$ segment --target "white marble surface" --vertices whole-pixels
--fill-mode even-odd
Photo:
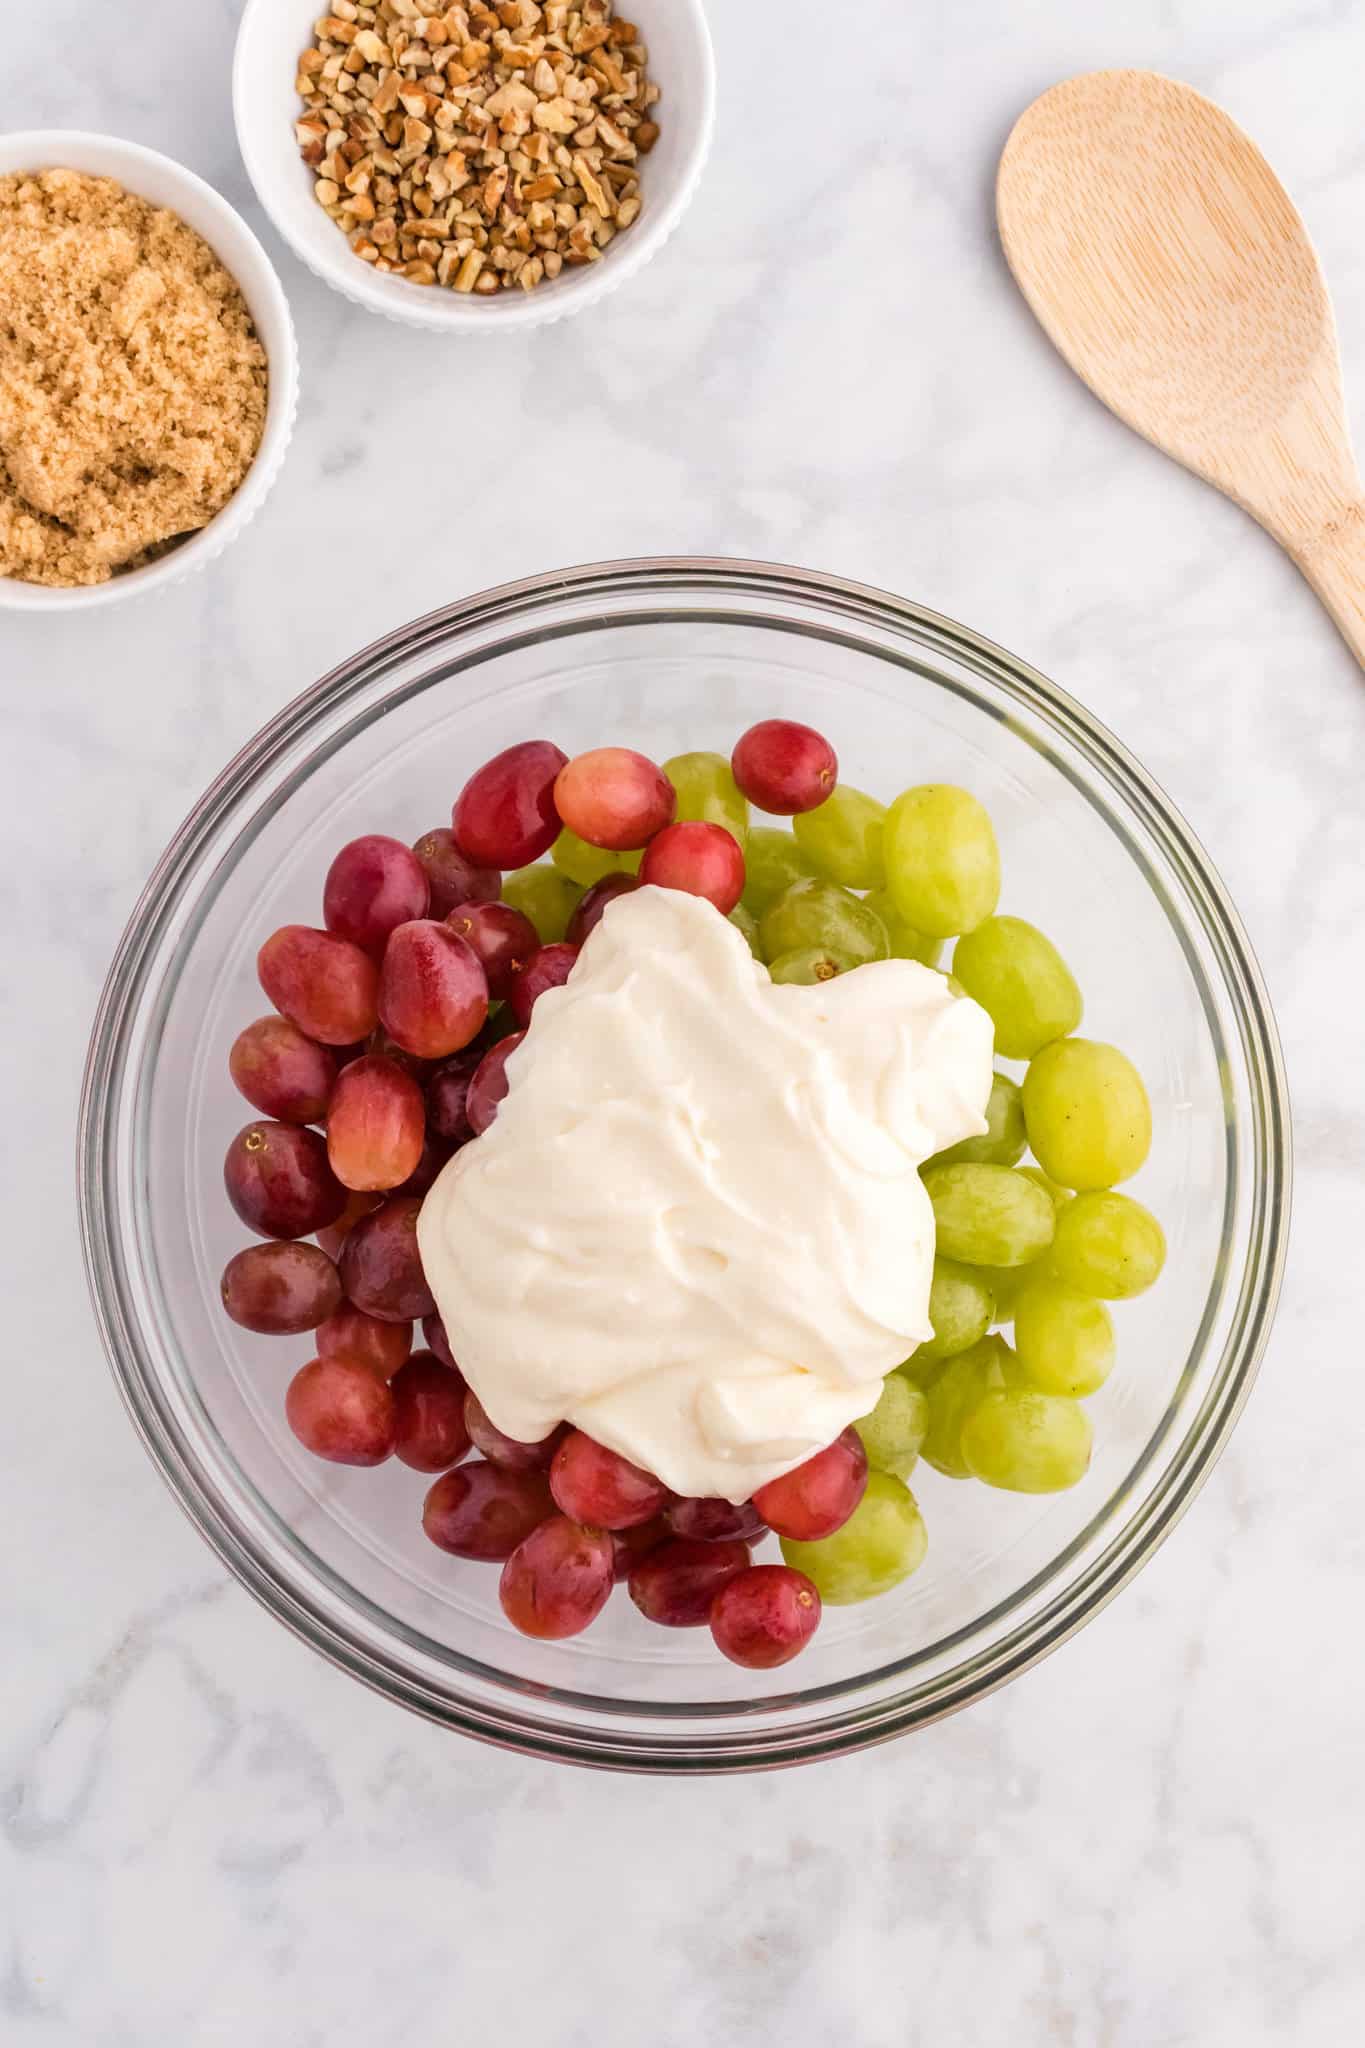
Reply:
[[[1214,93],[1259,137],[1303,206],[1332,280],[1358,408],[1365,403],[1365,163],[1359,133],[1365,18],[1342,2],[1165,0],[1163,5],[862,0],[837,70],[823,56],[842,11],[818,0],[713,0],[722,83],[718,148],[697,208],[653,270],[584,320],[520,340],[459,346],[371,321],[326,292],[272,238],[300,323],[305,391],[296,446],[273,502],[220,566],[160,601],[85,622],[0,622],[7,1067],[2,1230],[6,1272],[0,1794],[0,2036],[9,2048],[300,2048],[482,2040],[563,2048],[895,2047],[1332,2048],[1360,2038],[1365,1979],[1360,1252],[1365,1232],[1365,1064],[1361,1050],[1365,685],[1305,588],[1246,519],[1111,422],[1054,360],[1010,287],[990,231],[991,170],[1011,117],[1056,76],[1105,62],[1148,62]],[[441,1735],[367,1695],[295,1643],[229,1581],[160,1487],[123,1417],[98,1350],[79,1272],[70,1167],[80,1059],[105,964],[142,879],[175,824],[232,749],[287,697],[374,634],[446,597],[571,560],[663,551],[736,552],[814,565],[895,587],[985,629],[1083,698],[1137,750],[1188,813],[1239,901],[1276,996],[1297,1104],[1298,1216],[1287,1294],[1259,1388],[1231,1449],[1182,1528],[1123,1599],[1047,1665],[965,1717],[853,1762],[755,1780],[688,1784],[606,1779],[518,1761]],[[6,120],[114,129],[188,161],[258,220],[232,140],[227,73],[237,0],[48,1],[5,13]],[[429,512],[430,479],[487,482],[488,522]]]

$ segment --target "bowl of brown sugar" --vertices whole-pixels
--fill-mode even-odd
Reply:
[[[116,138],[46,130],[0,137],[0,607],[32,611],[86,609],[161,588],[211,561],[248,523],[274,484],[288,444],[297,403],[297,350],[284,289],[257,238],[225,200],[194,174],[162,155]]]

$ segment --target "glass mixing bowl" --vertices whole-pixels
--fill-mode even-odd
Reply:
[[[1273,1312],[1283,1258],[1290,1174],[1287,1101],[1275,1029],[1258,969],[1218,879],[1186,826],[1122,747],[1042,676],[964,628],[883,593],[807,573],[734,562],[663,560],[590,567],[509,586],[432,613],[359,654],[290,705],[246,747],[199,802],[158,865],[119,948],[93,1030],[81,1129],[81,1215],[97,1315],[128,1408],[164,1478],[228,1567],[275,1615],[338,1664],[391,1698],[451,1727],[530,1753],[608,1767],[671,1771],[765,1767],[853,1750],[960,1708],[1042,1657],[1100,1608],[1162,1540],[1211,1467],[1247,1395]],[[1097,1453],[1085,1482],[1058,1497],[1010,1496],[919,1469],[913,1479],[931,1534],[927,1564],[897,1591],[857,1608],[831,1609],[802,1659],[773,1675],[741,1671],[718,1657],[708,1632],[653,1628],[619,1596],[585,1636],[563,1643],[528,1642],[502,1620],[495,1569],[452,1560],[425,1541],[418,1518],[427,1481],[397,1463],[364,1472],[314,1462],[285,1428],[282,1391],[309,1342],[257,1338],[228,1323],[219,1306],[218,1275],[245,1235],[222,1194],[221,1159],[245,1111],[225,1072],[233,1035],[266,1007],[253,972],[258,943],[280,923],[317,920],[324,873],[337,846],[365,830],[412,839],[443,820],[469,771],[515,740],[550,735],[569,753],[610,740],[661,758],[694,747],[728,748],[749,723],[778,714],[827,730],[848,780],[887,799],[906,784],[941,779],[969,785],[991,809],[1003,847],[1006,908],[1042,922],[1080,975],[1089,1034],[1121,1042],[1147,1077],[1156,1139],[1134,1190],[1164,1221],[1172,1251],[1160,1286],[1119,1310],[1119,1368],[1092,1404]]]

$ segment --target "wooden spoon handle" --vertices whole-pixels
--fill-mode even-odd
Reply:
[[[1296,563],[1325,606],[1358,662],[1365,668],[1365,498],[1358,497],[1344,504],[1314,541],[1291,546],[1290,551]]]

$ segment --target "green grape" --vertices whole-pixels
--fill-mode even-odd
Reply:
[[[1048,1045],[1031,1060],[1023,1084],[1023,1105],[1030,1146],[1044,1172],[1062,1185],[1079,1191],[1106,1189],[1136,1173],[1149,1154],[1152,1124],[1149,1098],[1139,1073],[1123,1053],[1110,1045],[1071,1037]]]
[[[760,940],[764,957],[770,961],[793,951],[808,948],[828,949],[848,958],[854,965],[887,958],[889,944],[884,927],[862,900],[832,882],[814,878],[797,880],[774,901],[760,919]]]
[[[967,1138],[933,1157],[927,1164],[933,1167],[958,1163],[981,1163],[1012,1167],[1022,1156],[1027,1142],[1019,1084],[997,1072],[993,1077],[985,1113],[988,1129],[985,1134]]]
[[[1047,1192],[1057,1211],[1075,1199],[1073,1192],[1062,1187],[1036,1166],[1030,1165],[1018,1169],[1026,1176]]]
[[[945,937],[970,931],[995,911],[1000,886],[1000,857],[993,826],[983,806],[967,791],[947,785],[925,785],[905,791],[892,805],[885,827],[884,850],[890,892],[902,916],[916,929],[930,936]]]
[[[917,1389],[927,1392],[944,1369],[948,1360],[925,1358],[922,1345],[913,1355],[894,1369]]]
[[[677,797],[676,821],[700,821],[718,824],[731,833],[743,848],[749,835],[749,805],[735,782],[729,761],[719,753],[699,751],[679,755],[663,764],[663,771],[673,785]]]
[[[502,899],[530,919],[543,944],[559,943],[564,940],[570,918],[584,891],[584,886],[574,881],[555,867],[542,863],[507,874],[502,885]]]
[[[1166,1246],[1161,1224],[1143,1205],[1120,1193],[1092,1192],[1079,1195],[1058,1215],[1057,1231],[1049,1262],[1057,1277],[1075,1288],[1104,1299],[1128,1299],[1141,1294],[1157,1280],[1165,1262]]]
[[[612,873],[624,872],[637,875],[643,858],[643,851],[612,851],[592,846],[565,826],[551,850],[551,858],[557,868],[585,890]]]
[[[987,1333],[994,1316],[993,1293],[981,1270],[961,1265],[951,1259],[935,1256],[928,1308],[934,1335],[921,1344],[902,1370],[909,1370],[918,1379],[920,1366],[948,1359],[972,1347]]]
[[[882,888],[868,893],[864,898],[866,905],[876,913],[886,928],[890,943],[891,957],[915,960],[931,968],[938,968],[943,950],[944,940],[926,936],[907,922],[896,907],[889,888]]]
[[[815,1585],[823,1601],[830,1605],[852,1605],[888,1591],[915,1571],[923,1561],[927,1547],[927,1534],[915,1497],[900,1479],[882,1471],[870,1470],[865,1494],[847,1522],[831,1536],[811,1543],[780,1539],[785,1563],[805,1573]]]
[[[803,985],[813,985],[825,982],[859,964],[847,955],[826,948],[808,947],[793,950],[780,955],[771,962],[770,975],[773,982]]]
[[[752,955],[757,959],[761,958],[759,942],[759,928],[757,920],[752,913],[742,903],[729,913],[728,919],[741,933]]]
[[[928,1403],[923,1391],[909,1382],[896,1370],[884,1380],[882,1393],[875,1408],[854,1426],[863,1443],[870,1467],[903,1480],[907,1478],[917,1458],[928,1424]]]
[[[986,1394],[963,1424],[961,1432],[961,1453],[972,1475],[991,1486],[1024,1493],[1052,1493],[1071,1487],[1083,1477],[1090,1463],[1093,1435],[1090,1419],[1078,1402],[1059,1395],[1007,1388]]]
[[[952,1478],[964,1479],[970,1476],[962,1451],[961,1440],[964,1422],[989,1392],[1004,1385],[1003,1364],[1009,1352],[1002,1338],[988,1335],[968,1350],[949,1360],[926,1391],[929,1413],[928,1426],[921,1447],[921,1456],[937,1470]]]
[[[886,881],[882,847],[886,807],[850,785],[839,784],[823,804],[794,818],[792,830],[800,847],[818,873],[850,889],[880,889]]]
[[[1046,1274],[1026,1285],[1016,1301],[1014,1318],[1016,1358],[1034,1388],[1053,1394],[1081,1397],[1094,1393],[1108,1377],[1115,1360],[1115,1338],[1112,1320],[1103,1302]]]
[[[1047,1044],[1076,1030],[1081,1020],[1083,1007],[1080,989],[1055,947],[1038,929],[1022,920],[1008,916],[991,916],[959,939],[953,954],[953,972],[994,1021],[996,1054],[1007,1059],[1030,1059]]]
[[[796,881],[814,876],[814,869],[790,832],[784,829],[751,825],[745,850],[746,874],[742,902],[760,921],[770,905]]]
[[[972,1269],[991,1289],[994,1299],[993,1323],[1002,1325],[1013,1322],[1018,1298],[1024,1289],[1051,1270],[1052,1247],[1048,1252],[1025,1264],[1010,1268],[984,1266]],[[1047,1193],[1056,1214],[1066,1204],[1076,1199],[1070,1191],[1061,1188],[1036,1166],[1029,1165],[1016,1168],[1019,1174]]]
[[[970,1268],[991,1291],[994,1305],[992,1322],[998,1326],[1012,1322],[1018,1297],[1025,1288],[1044,1271],[1047,1265],[1047,1258],[1040,1258],[1015,1267],[982,1266]]]
[[[1032,1262],[1011,1268],[985,1266],[970,1269],[991,1287],[995,1304],[993,1322],[1002,1325],[1013,1321],[1018,1297],[1025,1288],[1052,1270],[1053,1248]],[[1030,1165],[1015,1169],[1025,1178],[1031,1181],[1047,1194],[1056,1212],[1076,1199],[1072,1192],[1062,1188],[1037,1167]]]
[[[970,1265],[1011,1267],[1028,1264],[1049,1248],[1055,1231],[1055,1210],[1046,1192],[1013,1168],[989,1164],[965,1163],[925,1168],[922,1178],[934,1209],[937,1250],[944,1255]]]

